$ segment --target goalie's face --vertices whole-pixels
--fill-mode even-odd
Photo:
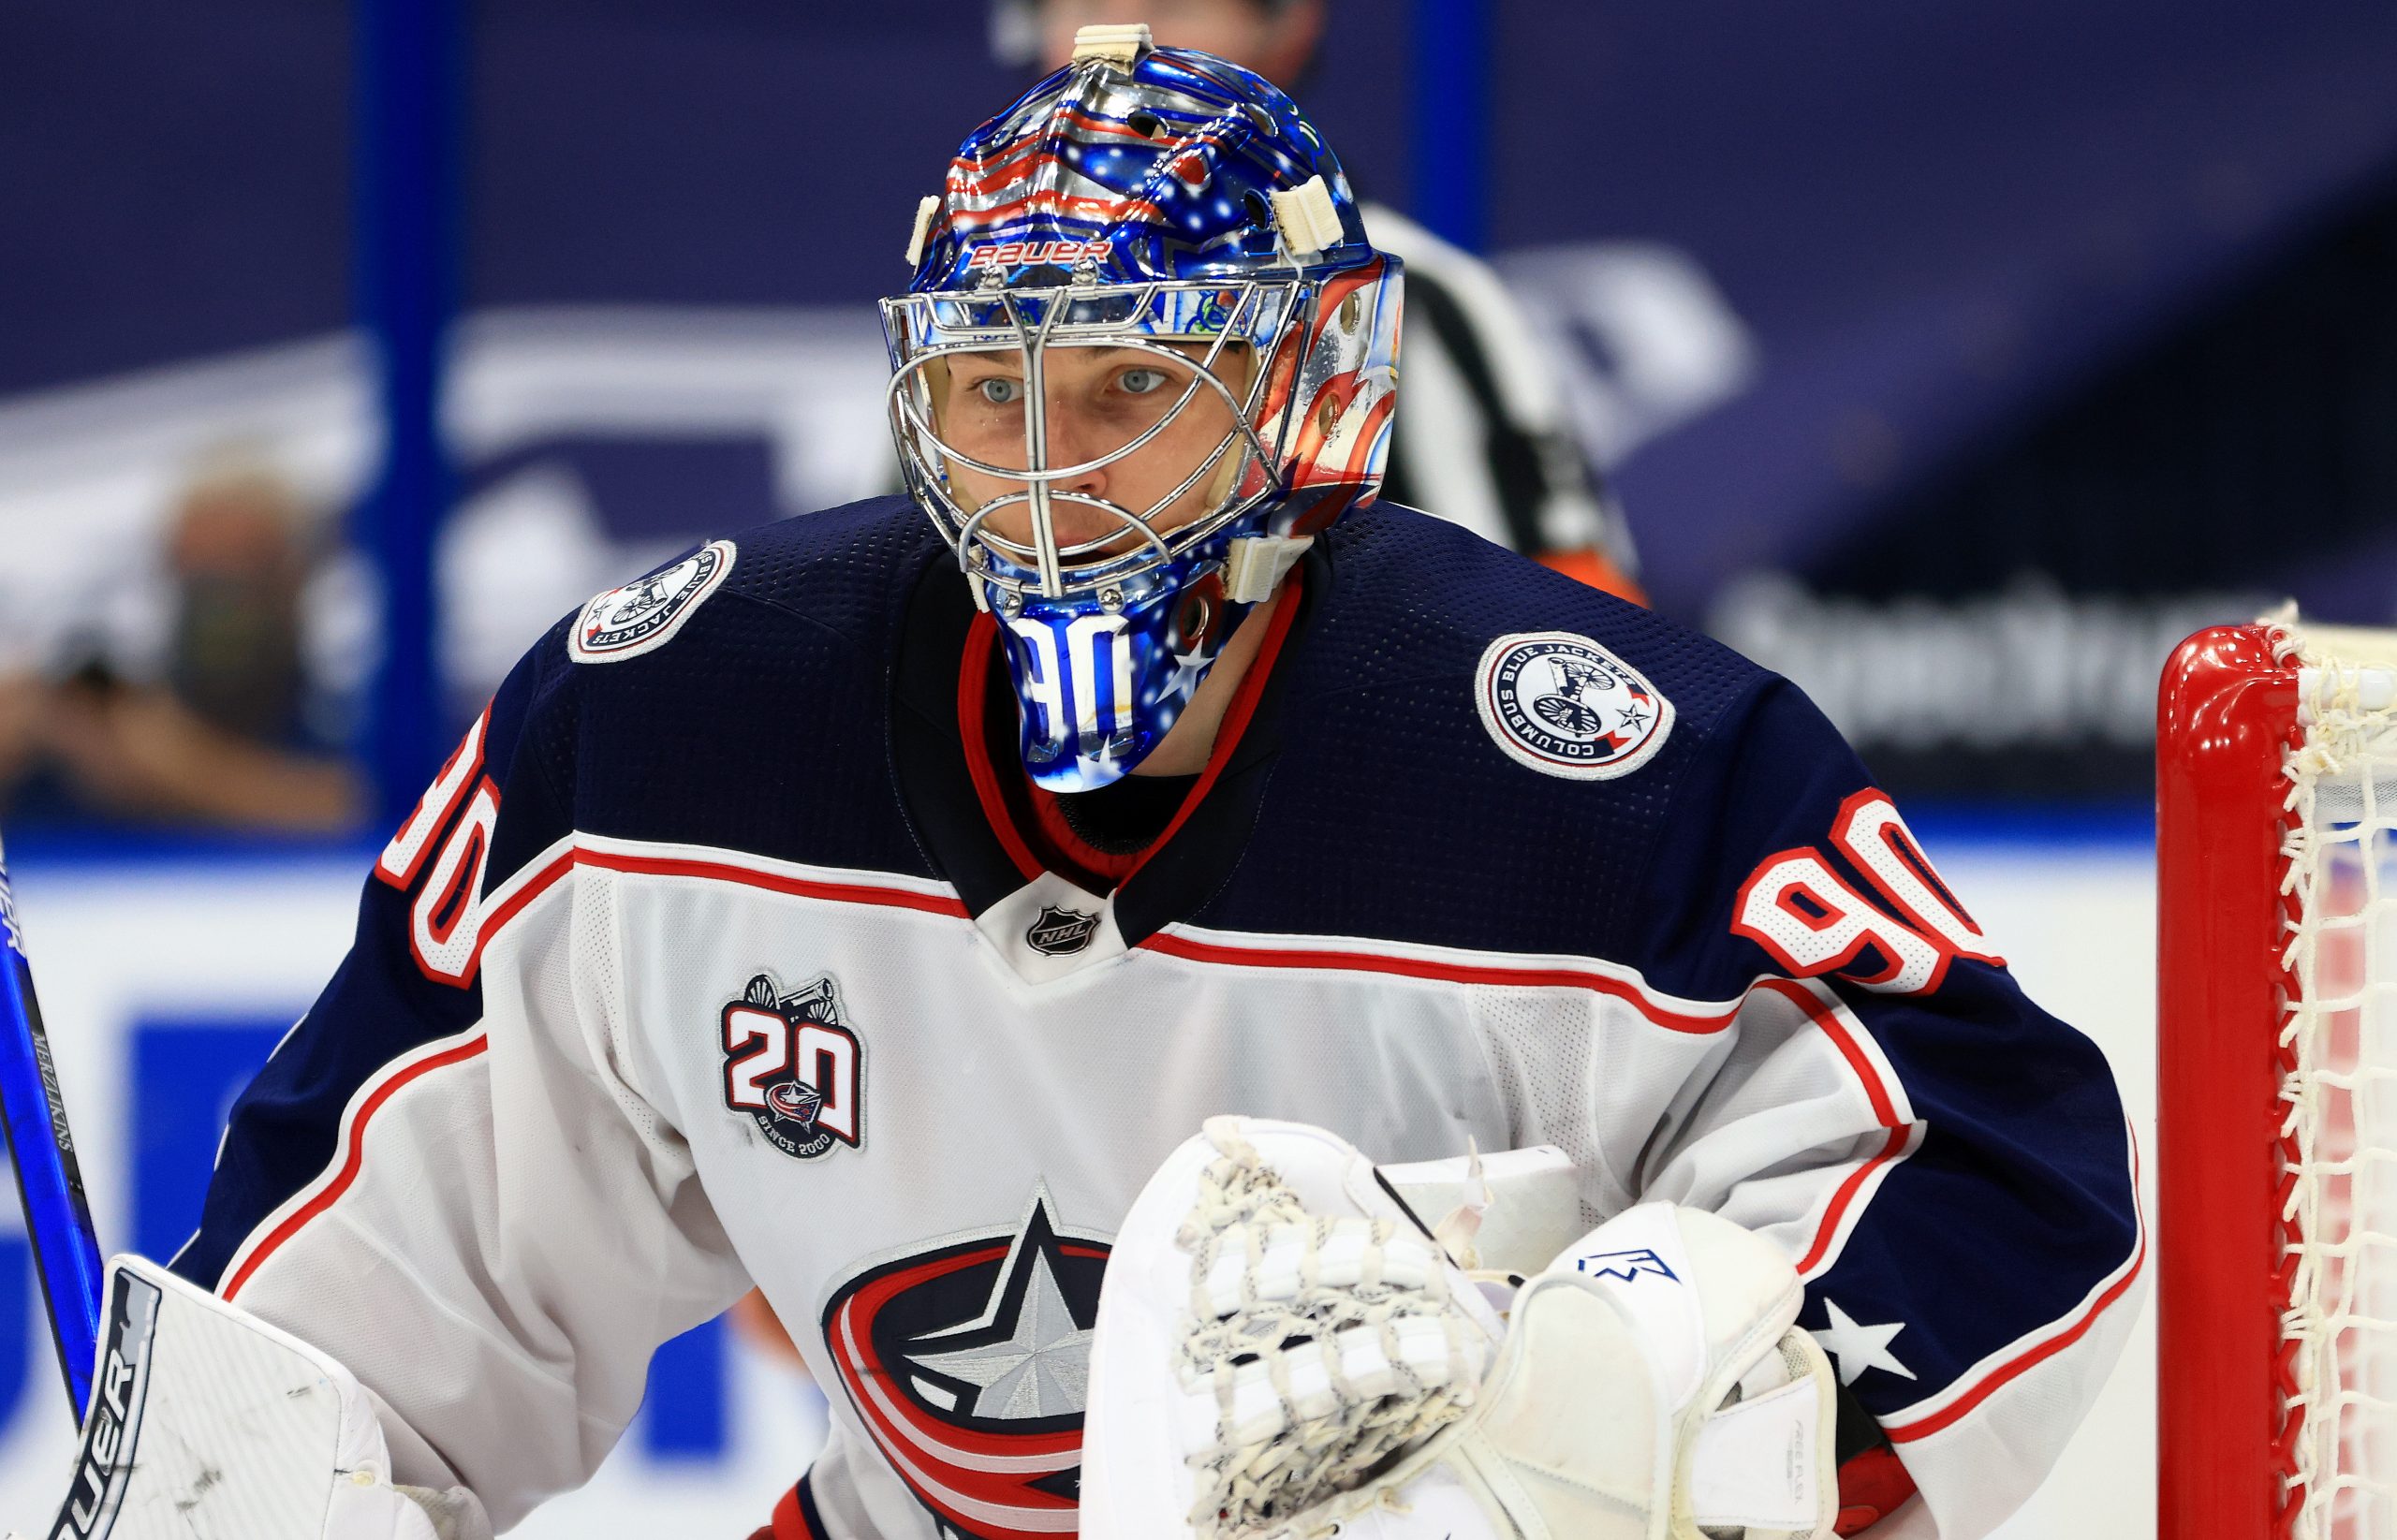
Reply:
[[[1049,345],[1041,354],[1037,432],[1027,424],[1033,387],[1022,349],[1008,348],[949,355],[936,388],[939,437],[956,454],[948,464],[950,488],[968,512],[990,511],[983,527],[1001,541],[1022,548],[1034,543],[1033,479],[1002,474],[1034,464],[1032,444],[1042,441],[1040,462],[1051,467],[1085,467],[1069,476],[1047,479],[1051,527],[1061,550],[1082,549],[1082,562],[1116,556],[1143,544],[1140,535],[1101,504],[1137,512],[1159,536],[1169,535],[1220,506],[1242,460],[1232,406],[1198,377],[1207,350],[1199,345],[1170,344],[1165,352],[1134,348]],[[1218,356],[1214,372],[1237,392],[1246,381],[1246,348]]]

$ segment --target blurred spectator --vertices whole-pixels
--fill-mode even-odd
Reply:
[[[1406,322],[1401,348],[1401,391],[1385,496],[1450,520],[1595,586],[1640,600],[1635,547],[1624,518],[1567,430],[1566,404],[1526,315],[1490,266],[1382,204],[1367,201],[1362,210],[1373,242],[1406,266]],[[1231,60],[1300,95],[1325,29],[1329,0],[996,0],[993,37],[1000,49],[1055,68],[1069,60],[1076,30],[1088,24],[1147,22],[1159,45],[1196,48]]]
[[[189,484],[166,532],[165,565],[171,591],[164,652],[155,682],[131,680],[105,653],[88,653],[59,676],[24,671],[0,680],[0,785],[6,785],[10,813],[68,809],[138,820],[300,831],[338,831],[354,826],[363,807],[358,777],[312,729],[301,641],[301,603],[318,557],[319,527],[283,478],[262,464],[242,462],[211,469]]]

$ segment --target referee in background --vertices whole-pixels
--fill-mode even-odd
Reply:
[[[1632,599],[1641,600],[1633,542],[1620,511],[1566,428],[1564,403],[1527,318],[1493,268],[1384,205],[1367,200],[1361,208],[1373,244],[1404,263],[1406,322],[1401,351],[1403,377],[1384,497],[1437,514],[1581,580]],[[1303,80],[1326,27],[1327,0],[993,0],[993,43],[1005,64],[1055,68],[1068,61],[1076,30],[1088,24],[1147,22],[1158,43],[1214,52],[1289,89]]]

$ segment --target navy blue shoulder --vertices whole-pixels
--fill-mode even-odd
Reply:
[[[875,652],[886,647],[889,630],[904,609],[906,591],[922,572],[926,561],[943,550],[934,529],[915,504],[904,495],[886,495],[773,522],[728,536],[739,553],[726,582],[726,593],[780,610],[809,624],[832,630]]]
[[[816,865],[930,874],[903,818],[891,785],[888,744],[890,667],[909,595],[928,563],[946,555],[928,523],[905,497],[882,497],[738,532],[699,550],[723,549],[728,566],[678,613],[667,611],[664,639],[643,635],[640,604],[622,611],[632,623],[613,629],[606,604],[561,621],[522,667],[534,675],[524,733],[578,830],[622,838],[719,846]],[[659,569],[672,578],[691,556]]]
[[[1656,916],[1710,908],[1718,869],[1698,848],[1722,843],[1729,865],[1746,858],[1743,831],[1722,828],[1715,802],[1763,738],[1794,742],[1844,775],[1854,759],[1791,685],[1718,643],[1432,517],[1380,505],[1335,525],[1309,567],[1309,613],[1275,718],[1281,743],[1248,858],[1198,922],[1232,929],[1386,938],[1478,950],[1597,956],[1669,973]],[[1663,730],[1625,729],[1617,767],[1544,761],[1544,748],[1574,749],[1574,736],[1522,713],[1523,732],[1509,731],[1508,711],[1543,705],[1569,730],[1581,703],[1641,719],[1634,680],[1646,686]],[[1489,676],[1519,638],[1554,634],[1589,642],[1627,672],[1586,675],[1578,696],[1551,663],[1506,689]],[[1521,655],[1591,666],[1589,651],[1532,642]]]
[[[1678,731],[1693,728],[1702,735],[1721,713],[1773,676],[1726,646],[1639,606],[1565,576],[1454,524],[1410,508],[1383,504],[1337,523],[1324,539],[1333,601],[1323,609],[1310,647],[1359,682],[1390,683],[1475,667],[1490,642],[1500,636],[1559,630],[1594,639],[1644,675],[1674,701]]]

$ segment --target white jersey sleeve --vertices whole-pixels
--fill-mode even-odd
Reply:
[[[564,768],[549,761],[564,650],[553,637],[514,673],[380,858],[364,892],[355,946],[333,981],[236,1106],[199,1233],[176,1260],[176,1270],[341,1359],[378,1399],[401,1481],[436,1488],[463,1483],[505,1530],[546,1496],[585,1481],[635,1414],[654,1348],[725,1309],[747,1284],[695,1176],[685,1143],[640,1089],[654,1078],[626,1030],[623,979],[614,975],[612,888],[576,881]]]

